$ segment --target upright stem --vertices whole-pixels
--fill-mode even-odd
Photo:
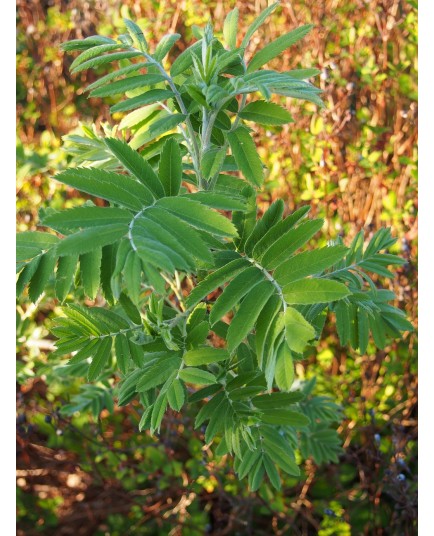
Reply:
[[[203,188],[203,181],[200,170],[200,151],[192,124],[189,117],[189,113],[186,107],[181,95],[171,77],[168,75],[163,66],[145,51],[140,51],[148,62],[156,66],[169,85],[173,93],[182,113],[186,116],[185,121],[192,144],[192,149],[191,154],[195,171],[198,179],[199,187]]]

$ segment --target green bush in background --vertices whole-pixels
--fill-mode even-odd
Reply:
[[[220,534],[224,530],[229,534],[415,534],[416,499],[416,335],[411,335],[379,352],[369,346],[365,356],[340,348],[335,332],[330,332],[315,354],[296,365],[299,378],[319,377],[319,393],[334,394],[347,410],[340,432],[346,450],[338,465],[317,468],[311,459],[304,461],[301,480],[287,479],[279,494],[264,485],[256,495],[247,495],[224,459],[213,459],[209,451],[201,450],[200,434],[186,438],[182,428],[193,428],[188,414],[184,423],[174,418],[160,447],[146,434],[137,434],[137,412],[116,408],[113,417],[85,405],[89,394],[68,377],[60,364],[53,369],[49,354],[54,342],[48,338],[48,323],[59,304],[48,294],[38,312],[25,299],[18,306],[18,480],[19,530],[23,534],[67,534],[67,527],[76,527],[77,534]],[[417,14],[414,2],[317,2],[305,1],[283,6],[266,31],[257,34],[257,45],[300,24],[313,22],[316,28],[308,39],[278,60],[278,69],[321,66],[326,110],[291,100],[290,109],[297,121],[297,130],[290,126],[256,130],[257,141],[270,172],[261,208],[282,196],[292,210],[309,202],[315,216],[326,217],[328,238],[334,238],[343,231],[351,237],[366,223],[365,233],[389,224],[399,239],[394,251],[409,259],[391,285],[398,296],[397,307],[405,305],[413,324],[416,317],[416,163],[417,159],[416,46]],[[18,230],[33,229],[38,209],[48,204],[60,209],[77,205],[76,194],[56,186],[47,177],[72,159],[61,148],[61,137],[77,126],[77,117],[99,124],[109,120],[108,105],[96,99],[89,102],[79,89],[95,79],[89,73],[72,80],[67,71],[71,60],[59,53],[58,44],[68,39],[99,33],[110,35],[122,30],[122,17],[135,18],[157,42],[169,27],[191,41],[196,25],[205,23],[210,15],[221,20],[235,2],[132,2],[126,7],[114,2],[34,2],[18,2],[17,92],[18,132]],[[240,20],[250,23],[264,4],[240,4]],[[81,414],[66,418],[58,409],[73,400],[83,403]]]

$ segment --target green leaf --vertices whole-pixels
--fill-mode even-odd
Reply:
[[[148,162],[125,142],[114,138],[106,138],[105,142],[114,156],[121,162],[122,166],[138,179],[150,192],[156,199],[164,196],[164,189],[161,182]]]
[[[128,232],[128,226],[124,224],[113,224],[85,229],[74,234],[68,236],[59,243],[56,250],[59,256],[70,255],[80,255],[91,251],[97,247],[113,243],[123,237]]]
[[[141,247],[145,245],[144,241],[145,239],[153,241],[153,244],[147,243],[145,247],[151,246],[160,249],[160,252],[167,256],[175,266],[179,269],[187,271],[194,271],[195,265],[188,250],[180,245],[177,239],[173,234],[171,228],[164,225],[164,221],[159,223],[147,217],[146,211],[141,217],[136,219],[131,233],[132,243],[137,247]]]
[[[184,404],[185,398],[185,393],[184,388],[182,383],[179,379],[175,379],[172,383],[167,392],[167,397],[170,407],[174,410],[179,412]]]
[[[124,23],[126,26],[129,34],[133,40],[139,47],[143,51],[147,51],[148,45],[145,37],[143,32],[139,26],[134,22],[124,17]]]
[[[85,50],[99,45],[106,44],[116,44],[115,40],[104,36],[94,35],[88,37],[84,39],[77,39],[68,41],[61,44],[60,47],[63,51],[68,51]]]
[[[210,401],[203,405],[196,417],[194,425],[195,429],[199,427],[205,420],[209,419],[215,410],[220,404],[225,397],[225,393],[221,391],[219,393],[212,397]],[[215,394],[219,390],[221,389],[221,385],[214,384],[200,390],[190,396],[189,399],[192,402],[196,402],[204,399]]]
[[[244,477],[248,474],[252,468],[257,462],[261,456],[261,451],[257,450],[252,451],[247,449],[243,454],[242,460],[238,468],[238,475],[241,481]]]
[[[157,137],[173,129],[185,120],[186,116],[185,115],[176,113],[177,114],[172,114],[159,119],[150,125],[147,130],[137,135],[131,140],[130,145],[133,149],[136,149],[147,143],[151,141]]]
[[[281,482],[279,474],[270,456],[264,453],[263,458],[263,462],[265,470],[271,482],[275,489],[280,490],[281,488]]]
[[[148,67],[148,62],[137,63],[128,65],[105,75],[90,84],[86,87],[85,91],[90,91],[98,87],[100,87],[108,83],[117,78],[120,78],[121,76],[130,74],[139,71],[144,68]]]
[[[260,486],[264,477],[265,469],[262,462],[262,455],[252,468],[252,469],[248,476],[249,487],[252,492],[256,491]]]
[[[216,379],[214,375],[209,372],[197,368],[191,367],[182,369],[179,373],[179,377],[184,381],[188,383],[200,385],[208,385],[216,383]]]
[[[282,408],[286,409],[290,406],[298,402],[304,398],[304,394],[300,391],[295,391],[289,393],[275,392],[255,396],[252,400],[253,405],[261,411],[266,410],[270,410]]]
[[[166,100],[174,97],[174,93],[172,91],[164,89],[154,89],[144,93],[120,102],[114,105],[110,108],[110,112],[112,113],[128,111],[136,109],[146,105]]]
[[[229,327],[227,337],[228,349],[231,353],[237,347],[250,332],[253,328],[258,317],[262,309],[270,297],[275,292],[275,287],[269,281],[265,281],[255,286],[246,296],[242,302]]]
[[[267,45],[255,55],[253,57],[248,66],[247,71],[249,73],[253,72],[279,55],[289,47],[301,39],[314,27],[311,23],[300,27],[286,34],[279,37]]]
[[[228,285],[213,305],[210,316],[210,322],[212,326],[214,324],[219,320],[237,304],[253,287],[262,281],[264,281],[264,275],[257,267],[249,267],[237,275]]]
[[[65,300],[73,282],[77,266],[78,258],[75,254],[72,256],[64,256],[59,258],[57,267],[56,280],[56,287],[55,285],[56,296],[61,303]]]
[[[302,427],[307,426],[310,422],[308,418],[304,415],[302,413],[291,410],[276,408],[270,409],[263,409],[262,422],[269,424],[284,426]]]
[[[270,270],[275,268],[290,257],[294,252],[305,244],[320,230],[323,225],[323,220],[311,220],[300,224],[296,227],[289,230],[274,242],[264,253],[261,258],[261,264]]]
[[[110,357],[110,353],[112,345],[112,337],[107,337],[101,340],[93,357],[89,368],[88,375],[88,381],[92,381],[96,379],[100,374],[102,370],[108,361]]]
[[[120,205],[133,210],[140,210],[144,207],[153,203],[153,198],[146,187],[130,177],[94,168],[71,168],[56,175],[55,179],[60,182],[86,193]]]
[[[167,406],[167,394],[160,393],[154,405],[152,410],[151,419],[150,431],[152,435],[155,431],[159,432],[162,420],[164,416]]]
[[[213,177],[221,170],[226,154],[226,149],[222,147],[211,147],[204,152],[201,162],[201,169],[203,176],[207,179]]]
[[[115,61],[127,59],[131,59],[141,55],[140,52],[127,51],[123,52],[120,52],[108,54],[94,58],[92,58],[82,63],[75,68],[70,70],[73,73],[75,73],[92,68],[95,68],[108,63]]]
[[[273,277],[278,281],[281,286],[308,276],[318,274],[336,263],[344,257],[348,250],[345,246],[338,245],[304,252],[292,257],[278,266],[274,272]]]
[[[29,296],[33,303],[37,301],[47,285],[49,280],[53,273],[56,264],[57,258],[56,252],[53,250],[48,250],[41,258],[35,271],[35,272],[30,281],[29,288]]]
[[[198,348],[188,351],[184,354],[183,358],[186,364],[190,366],[197,366],[209,364],[229,359],[229,355],[227,351],[223,349],[206,346],[207,347]]]
[[[283,343],[279,348],[277,355],[275,369],[275,381],[277,386],[281,391],[288,392],[293,384],[295,375],[294,366],[292,355],[290,350],[287,344]]]
[[[206,340],[209,333],[209,329],[210,327],[208,321],[203,321],[189,330],[186,339],[186,348],[194,348],[205,343]]]
[[[280,3],[280,1],[277,1],[269,6],[263,11],[259,15],[255,21],[250,25],[241,44],[241,48],[245,48],[247,47],[252,36],[265,21],[276,8]]]
[[[52,234],[36,231],[28,231],[17,234],[16,239],[16,261],[26,261],[50,249],[59,242],[59,238]]]
[[[197,231],[178,217],[162,208],[156,206],[146,210],[146,217],[162,225],[169,230],[171,234],[175,237],[181,247],[195,258],[207,264],[213,264],[213,258],[208,248]]]
[[[227,218],[196,201],[186,198],[171,198],[167,197],[158,201],[157,204],[179,217],[198,229],[206,231],[218,236],[227,237],[234,237],[238,235],[233,224]]]
[[[86,294],[90,299],[95,299],[100,283],[100,275],[102,255],[102,251],[101,247],[95,247],[87,253],[80,255],[80,270],[83,287]]]
[[[277,295],[272,295],[262,310],[257,320],[255,341],[258,364],[259,368],[262,369],[266,342],[274,321],[282,306],[281,298]]]
[[[217,193],[205,191],[200,191],[195,193],[187,194],[183,194],[182,197],[183,197],[198,201],[202,204],[216,209],[232,211],[236,210],[241,211],[246,211],[246,206],[245,201],[240,199]]]
[[[339,300],[351,294],[347,287],[343,284],[335,281],[324,279],[307,279],[290,283],[283,287],[283,294],[288,304],[306,304],[327,303],[333,301]]]
[[[49,214],[42,219],[42,224],[58,231],[63,234],[68,234],[70,231],[98,226],[103,226],[111,224],[124,224],[128,225],[132,219],[131,213],[125,209],[108,207],[85,206],[78,207]]]
[[[305,319],[301,313],[292,307],[288,307],[284,314],[285,333],[286,341],[290,349],[297,353],[302,353],[309,341],[315,337],[315,328]]]
[[[244,250],[250,257],[253,250],[260,239],[267,233],[269,229],[278,224],[283,214],[284,208],[284,204],[282,200],[277,200],[271,204],[264,214],[263,217],[256,221],[255,226],[246,241],[244,246]]]
[[[186,300],[186,304],[189,309],[193,307],[214,290],[225,283],[242,270],[249,266],[249,262],[242,258],[240,258],[232,261],[210,274],[194,288]]]
[[[172,138],[171,138],[166,141],[163,147],[161,154],[159,168],[159,176],[164,188],[164,190],[167,196],[177,196],[181,187],[182,177],[182,157],[178,142]]]
[[[225,19],[223,29],[223,35],[226,43],[230,49],[235,49],[236,47],[237,31],[239,12],[238,8],[234,8],[233,10],[229,12]]]
[[[275,103],[263,101],[254,101],[245,106],[242,111],[238,114],[242,119],[255,122],[262,125],[281,125],[293,122],[293,118],[289,112]]]
[[[74,61],[70,64],[70,69],[72,73],[76,67],[77,67],[86,61],[92,58],[97,57],[106,52],[112,51],[121,48],[121,44],[112,42],[110,43],[106,43],[91,47],[86,50],[76,57]]]
[[[176,42],[181,38],[180,34],[175,33],[173,34],[168,34],[164,35],[158,44],[156,48],[153,56],[158,62],[162,61],[171,49]]]
[[[103,97],[112,96],[118,94],[123,94],[129,91],[139,88],[145,88],[160,83],[166,79],[161,74],[142,74],[140,75],[134,76],[119,80],[93,90],[90,93],[89,97]]]
[[[130,357],[130,352],[129,347],[128,340],[125,335],[119,335],[115,337],[115,355],[117,363],[119,369],[123,374],[127,373],[129,367]]]
[[[170,72],[173,79],[178,75],[184,72],[192,66],[193,62],[192,58],[192,54],[200,51],[202,46],[202,39],[189,47],[182,52],[175,60],[172,65]]]
[[[180,355],[168,352],[162,352],[154,353],[152,357],[155,362],[148,366],[142,374],[136,385],[137,392],[144,392],[154,387],[156,387],[164,383],[179,367],[181,363]]]
[[[260,186],[263,184],[264,176],[262,163],[257,152],[255,144],[247,129],[243,127],[239,127],[234,130],[227,133],[227,137],[230,144],[232,153],[239,168],[248,181],[255,186]]]
[[[265,251],[270,247],[284,234],[306,215],[310,209],[308,205],[297,210],[283,220],[276,223],[270,228],[266,232],[259,240],[256,244],[253,244],[253,250],[252,254],[255,259],[260,259]],[[265,220],[263,219],[258,221],[257,226],[259,222]]]

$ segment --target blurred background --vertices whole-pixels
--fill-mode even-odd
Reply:
[[[82,381],[68,375],[60,362],[49,359],[54,342],[49,332],[50,321],[60,306],[49,290],[35,307],[24,297],[17,307],[17,478],[18,534],[123,536],[128,534],[172,536],[221,535],[417,535],[417,340],[416,331],[378,351],[370,344],[366,355],[340,347],[331,317],[321,342],[312,354],[296,365],[299,379],[317,378],[316,393],[332,396],[345,410],[339,430],[344,448],[339,464],[320,466],[300,458],[302,478],[285,477],[281,493],[264,484],[256,494],[248,493],[245,482],[239,483],[227,458],[216,458],[204,448],[200,431],[192,432],[192,414],[174,414],[167,419],[160,441],[136,430],[139,416],[134,407],[110,408],[103,387],[85,388]],[[315,30],[271,65],[278,70],[313,66],[322,70],[316,82],[324,91],[325,109],[288,99],[287,105],[296,123],[270,129],[256,129],[258,149],[270,172],[259,205],[264,210],[272,200],[282,196],[290,210],[310,203],[312,215],[326,218],[319,245],[341,234],[347,244],[361,228],[369,238],[380,226],[390,226],[398,240],[392,251],[408,259],[390,284],[412,323],[417,328],[417,6],[416,0],[285,0],[253,39],[251,51],[299,25],[312,22]],[[225,14],[236,5],[240,11],[240,35],[267,4],[266,0],[235,1],[231,0],[17,0],[17,230],[36,229],[38,209],[48,206],[58,208],[75,206],[79,196],[49,178],[72,159],[62,148],[62,137],[80,126],[110,122],[109,99],[88,99],[81,89],[97,77],[92,71],[70,76],[68,68],[73,59],[58,50],[61,42],[98,33],[113,36],[124,32],[122,17],[134,19],[143,28],[152,47],[166,32],[177,32],[183,35],[174,56],[193,41],[192,27],[213,20],[216,32],[221,32]]]

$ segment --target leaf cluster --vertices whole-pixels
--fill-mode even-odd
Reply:
[[[205,443],[215,442],[217,455],[233,454],[235,469],[240,478],[247,477],[251,490],[258,489],[265,475],[277,489],[280,485],[279,470],[295,476],[300,474],[295,459],[296,448],[319,463],[337,459],[340,444],[332,425],[340,419],[340,410],[327,399],[310,395],[313,386],[301,387],[294,380],[294,363],[320,337],[328,311],[334,312],[341,343],[367,351],[370,332],[378,346],[412,328],[401,312],[387,303],[394,299],[392,292],[377,288],[369,273],[393,278],[387,266],[403,264],[401,259],[386,252],[394,242],[388,229],[380,229],[366,246],[361,232],[347,249],[340,241],[319,249],[308,249],[309,241],[322,229],[323,221],[307,218],[308,206],[286,215],[283,200],[275,201],[260,218],[256,202],[257,189],[263,185],[265,172],[249,127],[250,122],[277,127],[293,121],[290,112],[270,99],[275,95],[307,100],[321,106],[320,91],[307,80],[318,72],[301,69],[282,73],[262,67],[304,36],[312,27],[303,25],[262,48],[246,64],[245,51],[253,34],[278,5],[274,3],[256,19],[238,47],[237,8],[228,14],[223,29],[224,43],[215,37],[210,24],[203,30],[199,40],[180,54],[166,71],[164,62],[180,35],[166,35],[152,52],[142,31],[133,21],[125,21],[127,33],[115,39],[96,36],[64,43],[64,51],[79,53],[70,67],[73,73],[118,62],[120,66],[88,86],[89,96],[115,99],[111,112],[123,115],[120,124],[101,135],[86,127],[83,134],[67,137],[74,166],[57,174],[55,180],[105,202],[101,207],[90,200],[73,209],[58,211],[50,208],[40,213],[40,225],[50,230],[27,232],[17,236],[18,293],[27,287],[30,299],[36,302],[52,280],[58,300],[67,303],[51,330],[58,339],[55,356],[70,356],[69,366],[81,365],[89,383],[111,375],[116,379],[115,397],[120,406],[137,399],[143,408],[139,427],[158,434],[167,410],[179,412],[187,405],[197,406],[195,426],[203,428]],[[66,409],[71,412],[91,408],[95,413],[108,406],[109,390],[90,385]],[[100,293],[108,306],[87,308],[75,303],[72,289],[80,286],[91,300]]]

